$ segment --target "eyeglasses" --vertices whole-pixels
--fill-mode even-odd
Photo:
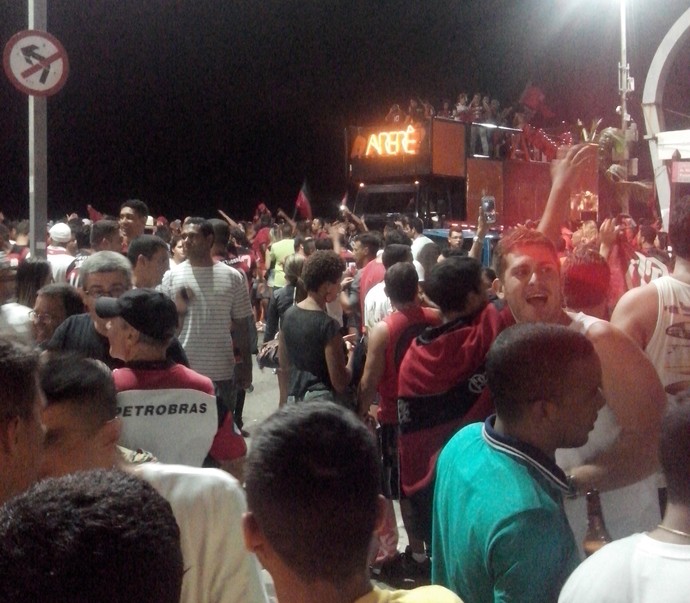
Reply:
[[[32,322],[36,323],[41,322],[48,324],[52,323],[57,319],[53,315],[46,313],[38,313],[33,310],[29,311],[29,316]]]
[[[87,295],[95,299],[102,297],[107,297],[118,298],[124,294],[128,289],[122,286],[115,286],[108,290],[105,290],[97,287],[91,288],[85,291]]]

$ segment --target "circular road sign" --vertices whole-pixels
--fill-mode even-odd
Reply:
[[[3,57],[3,63],[5,72],[12,83],[17,89],[29,95],[40,96],[49,96],[58,92],[64,84],[68,76],[69,66],[67,54],[61,43],[54,37],[47,32],[35,30],[25,30],[14,35],[5,46]]]

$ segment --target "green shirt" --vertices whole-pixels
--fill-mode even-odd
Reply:
[[[439,457],[434,498],[432,553],[432,582],[445,586],[457,593],[465,603],[517,602],[524,603],[556,601],[562,585],[579,562],[575,541],[563,509],[562,494],[567,488],[565,475],[546,455],[526,444],[497,434],[492,427],[494,418],[490,417],[484,425],[477,423],[465,427],[450,440]]]

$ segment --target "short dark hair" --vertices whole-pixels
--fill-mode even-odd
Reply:
[[[246,463],[246,487],[248,507],[271,546],[285,563],[302,579],[310,581],[318,579],[341,583],[366,568],[368,550],[376,523],[380,468],[375,439],[354,413],[340,406],[327,402],[311,402],[307,404],[287,405],[266,419],[253,437],[252,444]],[[326,541],[338,546],[323,546]]]
[[[305,236],[301,234],[297,234],[294,238],[294,251],[298,252],[299,248],[302,247],[306,256],[311,255],[316,249],[315,245],[315,241],[313,237],[309,236]]]
[[[20,343],[4,338],[0,338],[0,399],[0,419],[10,419],[16,417],[27,419],[32,415],[37,385],[38,353]]]
[[[43,287],[38,291],[37,295],[53,298],[59,298],[62,302],[66,318],[70,316],[83,313],[84,309],[83,299],[78,290],[73,286],[67,283],[52,283]]]
[[[407,225],[416,232],[420,234],[423,233],[424,228],[423,221],[419,217],[413,216],[404,216],[403,219],[403,223]]]
[[[567,307],[577,311],[594,306],[606,301],[610,280],[610,269],[607,262],[596,250],[586,247],[576,249],[572,254],[566,257],[561,267],[561,282],[564,299]]]
[[[501,419],[509,423],[514,423],[522,418],[525,408],[539,400],[561,400],[568,384],[563,381],[570,365],[575,361],[590,357],[595,352],[592,344],[585,336],[563,325],[539,323],[521,323],[502,332],[493,343],[486,357],[486,379],[497,413]]]
[[[479,293],[483,290],[481,279],[481,265],[476,259],[468,257],[452,257],[443,260],[432,267],[429,274],[425,275],[424,292],[444,313],[451,312],[463,312],[466,306],[468,295],[473,292]]]
[[[386,270],[384,278],[385,290],[392,303],[400,304],[411,303],[418,297],[418,277],[417,272],[413,264],[409,262],[402,261],[395,264]]]
[[[184,571],[179,529],[169,503],[147,482],[124,472],[96,470],[44,480],[6,504],[0,511],[0,601],[85,602],[97,601],[105,603],[136,602],[172,603],[179,601]]]
[[[409,236],[408,236],[400,230],[395,227],[391,228],[393,229],[388,229],[384,237],[384,242],[385,246],[393,244],[399,244],[406,245],[410,246],[412,242]]]
[[[333,251],[316,251],[306,259],[302,272],[302,279],[307,291],[317,291],[322,284],[327,283],[339,282],[345,269],[345,263],[343,259]]]
[[[214,243],[227,247],[230,237],[230,229],[229,224],[225,221],[217,218],[213,218],[208,220],[211,224],[213,228],[214,238]]]
[[[40,383],[46,398],[47,406],[69,403],[79,408],[79,415],[92,427],[96,428],[116,417],[117,413],[116,389],[110,369],[103,363],[97,360],[82,357],[73,353],[65,353],[51,352],[40,368]]]
[[[501,238],[494,251],[494,267],[499,279],[503,280],[506,268],[506,256],[519,248],[530,246],[535,246],[540,247],[546,250],[553,256],[553,260],[556,266],[560,266],[556,250],[554,244],[543,234],[536,230],[518,226]]]
[[[444,258],[457,257],[467,257],[468,253],[465,249],[461,248],[444,247],[441,251],[440,255]]]
[[[127,257],[134,268],[136,266],[138,258],[141,255],[150,260],[158,250],[162,249],[168,252],[168,245],[160,238],[154,235],[144,234],[133,239],[130,243],[127,252]]]
[[[686,260],[690,259],[690,195],[686,195],[674,202],[669,219],[669,227],[668,231],[670,240],[675,254]]]
[[[215,237],[213,225],[210,221],[204,218],[200,217],[188,217],[184,222],[183,227],[190,225],[199,227],[199,231],[204,237],[213,236],[215,241]]]
[[[334,245],[332,239],[323,237],[314,240],[315,251],[334,250]]]
[[[353,242],[360,242],[361,246],[367,248],[367,254],[374,258],[381,247],[382,240],[380,234],[375,231],[371,231],[362,233],[354,237]]]
[[[641,224],[638,231],[640,236],[642,240],[650,244],[653,244],[658,234],[656,229],[654,226],[646,224]]]
[[[242,228],[238,227],[230,227],[230,237],[235,240],[236,245],[242,246],[247,248],[251,246],[248,240],[245,232]]]
[[[92,225],[90,235],[90,243],[91,247],[96,247],[100,242],[109,237],[119,230],[119,225],[117,221],[104,219],[96,221]]]
[[[660,434],[659,454],[661,466],[666,479],[669,502],[682,504],[686,506],[690,506],[690,393],[686,391],[678,397],[678,404],[670,405],[663,419]]]
[[[52,280],[52,269],[49,261],[40,259],[30,259],[18,264],[16,271],[16,298],[18,303],[29,307],[33,307],[38,291],[42,286],[48,283]]]
[[[412,252],[410,246],[399,244],[390,244],[385,247],[381,258],[383,265],[387,270],[395,264],[399,262],[412,262]]]
[[[141,217],[147,218],[150,212],[148,207],[146,203],[138,199],[129,199],[122,203],[120,210],[124,208],[130,208]]]

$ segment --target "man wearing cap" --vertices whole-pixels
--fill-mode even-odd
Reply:
[[[74,256],[68,252],[67,245],[75,239],[69,224],[58,222],[51,227],[48,232],[49,236],[47,251],[47,259],[51,265],[54,282],[67,282],[66,274],[69,267],[74,260]]]
[[[96,314],[95,307],[96,301],[102,297],[119,297],[132,287],[132,270],[130,262],[122,254],[110,251],[102,251],[93,254],[86,259],[80,268],[80,284],[87,313],[68,317],[55,331],[46,349],[53,351],[74,351],[84,356],[102,361],[112,369],[122,365],[121,361],[110,356],[105,321]],[[178,340],[174,337],[168,349],[168,356],[174,361],[188,366],[188,360]]]
[[[166,359],[166,350],[177,329],[177,310],[174,302],[165,294],[149,289],[137,289],[126,292],[119,298],[102,297],[96,301],[96,311],[99,317],[105,319],[111,355],[125,362],[124,368],[114,370],[113,376],[117,391],[118,414],[123,422],[121,445],[134,449],[141,448],[153,453],[161,462],[201,466],[212,445],[218,427],[216,403],[213,384],[210,379],[186,367]],[[239,440],[244,447],[244,440],[239,435]]]

